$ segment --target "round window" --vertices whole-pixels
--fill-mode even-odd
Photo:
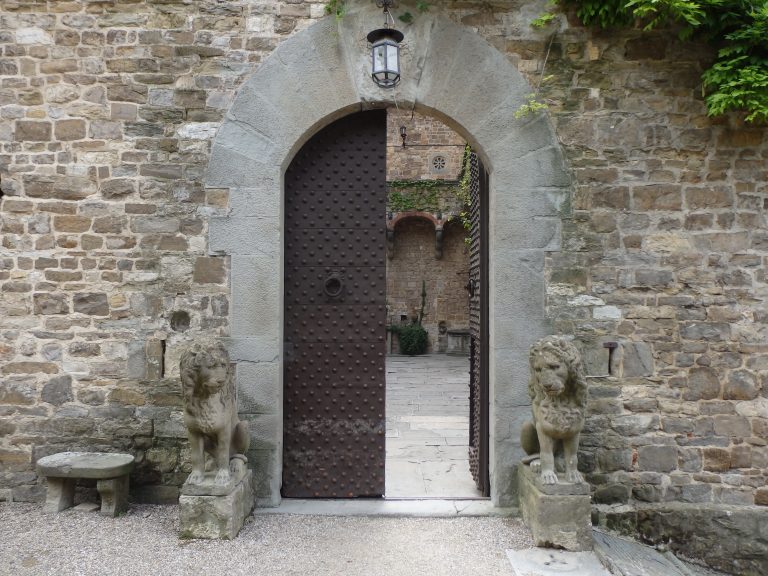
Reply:
[[[447,163],[445,155],[438,154],[433,156],[431,160],[431,168],[433,173],[441,173],[445,171]]]

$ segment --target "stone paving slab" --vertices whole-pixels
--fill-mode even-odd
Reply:
[[[594,552],[569,552],[558,550],[539,548],[521,550],[507,550],[507,556],[511,564],[514,576],[557,576],[570,574],[574,576],[611,576]]]
[[[467,358],[438,355],[427,355],[414,357],[387,357],[387,368],[386,493],[388,497],[480,497],[469,472],[468,455],[469,425],[469,362]]]
[[[253,512],[256,518],[262,515],[287,514],[322,516],[336,516],[353,517],[357,516],[374,517],[386,516],[424,518],[467,517],[518,517],[519,511],[515,508],[502,508],[494,507],[490,499],[447,499],[388,498],[384,499],[354,499],[336,500],[284,499],[277,508],[258,508]]]

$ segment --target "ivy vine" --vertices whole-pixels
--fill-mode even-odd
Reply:
[[[440,199],[452,196],[458,197],[458,189],[455,182],[443,180],[395,180],[387,183],[389,189],[387,203],[388,210],[394,212],[420,211],[425,212],[437,212],[441,210]]]
[[[679,27],[681,40],[693,39],[706,41],[718,49],[715,63],[703,73],[702,78],[709,116],[717,116],[732,111],[744,111],[748,122],[768,122],[768,0],[552,0],[552,4],[560,4],[574,7],[577,15],[585,25],[594,25],[606,29],[637,27],[648,30],[670,25]],[[345,11],[345,0],[329,0],[325,11],[341,19]],[[534,27],[544,27],[557,19],[551,9],[531,22]],[[427,12],[432,4],[427,0],[418,0],[416,12]],[[399,18],[409,23],[415,17],[407,11]]]
[[[679,27],[679,37],[684,40],[697,39],[706,41],[718,49],[715,63],[703,73],[702,77],[708,113],[712,117],[732,111],[744,111],[748,122],[768,122],[768,0],[557,0],[563,4],[575,6],[577,15],[585,25],[595,25],[602,28],[641,27],[646,31],[668,25]]]
[[[462,203],[463,209],[459,212],[458,216],[465,231],[465,236],[464,241],[467,246],[471,245],[471,216],[470,212],[471,200],[470,192],[471,184],[471,155],[472,151],[470,145],[466,144],[465,146],[460,179],[457,194],[458,199]]]

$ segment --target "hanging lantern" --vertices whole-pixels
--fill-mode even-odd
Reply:
[[[380,86],[386,88],[393,88],[400,80],[400,60],[399,56],[400,44],[404,36],[399,30],[388,28],[382,28],[370,32],[367,37],[368,42],[372,44],[372,79]]]

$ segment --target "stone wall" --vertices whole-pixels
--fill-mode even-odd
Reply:
[[[387,180],[416,180],[439,179],[455,180],[461,172],[464,148],[467,141],[446,125],[435,118],[407,110],[390,109],[387,118]],[[401,145],[400,126],[406,127],[406,146]]]
[[[239,85],[284,40],[322,16],[323,3],[192,0],[114,2],[5,0],[0,3],[0,83],[1,291],[0,486],[22,500],[41,496],[32,464],[40,456],[62,448],[117,448],[134,452],[139,462],[134,485],[176,485],[186,470],[174,377],[180,344],[193,335],[229,333],[229,259],[207,255],[208,221],[227,210],[228,191],[201,187],[213,137]],[[700,73],[713,54],[706,46],[679,42],[673,33],[598,33],[584,28],[571,15],[563,16],[546,64],[542,96],[570,166],[574,192],[559,233],[563,248],[546,259],[547,309],[553,332],[573,334],[585,353],[592,376],[592,412],[584,442],[583,461],[597,501],[634,504],[657,502],[768,505],[768,351],[765,314],[768,187],[768,139],[765,128],[745,125],[738,114],[708,119],[701,95]],[[537,84],[553,29],[532,30],[527,23],[545,8],[545,0],[524,2],[437,2],[434,8],[476,31]],[[618,342],[610,378],[604,341]]]
[[[469,310],[466,288],[469,267],[468,250],[464,242],[466,232],[456,218],[462,207],[453,190],[460,177],[466,141],[454,131],[437,119],[420,113],[390,108],[387,115],[387,181],[410,181],[443,180],[452,182],[444,189],[434,190],[435,206],[427,211],[446,219],[451,212],[454,219],[444,227],[442,257],[436,258],[436,224],[425,219],[405,218],[394,225],[394,248],[387,262],[387,290],[388,324],[397,324],[413,321],[418,315],[421,302],[422,280],[426,283],[426,297],[425,315],[422,323],[429,335],[429,352],[445,352],[447,344],[446,330],[469,328]],[[406,147],[401,146],[400,126],[405,126],[407,130]],[[390,189],[407,195],[411,191],[422,194],[417,188]]]
[[[459,222],[451,222],[445,227],[443,254],[441,259],[435,258],[435,230],[432,223],[421,219],[405,219],[396,226],[395,256],[387,262],[387,305],[390,324],[400,324],[404,315],[410,321],[417,317],[421,303],[422,280],[425,284],[426,292],[425,315],[422,324],[429,334],[429,352],[444,352],[447,345],[446,335],[439,332],[441,324],[447,330],[469,328],[469,309],[467,292],[465,286],[468,280],[468,248],[464,240],[466,231]]]

